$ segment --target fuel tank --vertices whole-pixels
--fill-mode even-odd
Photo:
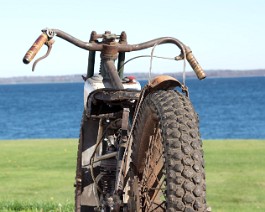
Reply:
[[[104,80],[102,76],[98,74],[91,77],[86,80],[84,86],[84,107],[86,108],[87,99],[90,93],[94,91],[95,90],[105,88],[113,88],[108,80]],[[122,81],[123,86],[125,90],[141,90],[141,86],[139,82],[132,76],[127,76],[129,77],[125,77]]]

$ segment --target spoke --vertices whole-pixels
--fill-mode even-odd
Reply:
[[[150,137],[149,142],[148,149],[146,153],[146,165],[144,169],[142,181],[141,179],[141,185],[143,196],[143,201],[142,205],[147,211],[151,210],[152,211],[156,208],[161,208],[164,210],[166,209],[161,206],[166,202],[156,198],[163,197],[164,199],[164,190],[162,187],[164,183],[164,177],[162,174],[164,164],[163,157],[163,149],[161,139],[160,129],[157,124],[157,126],[154,130],[154,134]],[[158,196],[160,193],[159,197]]]
[[[167,202],[165,201],[164,201],[160,204],[158,204],[154,202],[153,204],[157,205],[156,206],[155,208],[148,212],[156,211],[159,207],[160,208],[164,210],[162,211],[166,211],[166,208],[161,206]]]
[[[164,182],[164,178],[162,176],[159,182],[158,187],[159,188],[155,189],[155,192],[151,200],[151,201],[155,200],[155,199],[157,196],[160,190],[162,191],[162,189],[161,188]]]
[[[160,133],[158,133],[158,130],[156,130],[155,136],[156,137],[152,136],[153,140],[152,138],[150,142],[151,145],[149,145],[149,149],[147,157],[148,160],[146,164],[148,174],[145,174],[146,177],[147,175],[147,179],[145,180],[149,181],[151,176],[153,175],[156,179],[157,177],[157,175],[160,171],[162,167],[161,158],[163,154],[159,150],[162,148],[154,144],[157,144],[157,141],[160,141],[158,136],[160,136]],[[157,150],[158,153],[160,153],[159,157],[154,162],[153,158],[157,156],[156,151],[153,150]],[[157,129],[159,128],[155,128]]]

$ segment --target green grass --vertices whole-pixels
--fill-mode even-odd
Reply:
[[[77,139],[49,139],[45,140],[28,140],[0,141],[0,211],[73,211],[74,205],[74,189],[73,185],[75,176],[75,172],[77,144]],[[207,200],[209,204],[214,212],[240,211],[265,211],[265,140],[206,140],[204,144],[206,167],[207,193]]]
[[[214,212],[229,211],[237,212],[246,211],[265,211],[265,140],[215,140],[213,141],[205,141],[204,144],[206,167],[207,195],[208,204],[211,206]]]
[[[75,172],[77,144],[77,139],[68,139],[58,140],[54,139],[50,140],[26,140],[4,141],[0,141],[0,211],[73,211],[74,199],[74,186]]]

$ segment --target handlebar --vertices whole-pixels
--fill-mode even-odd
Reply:
[[[192,68],[196,74],[199,79],[201,80],[207,77],[206,76],[206,75],[204,71],[192,53],[192,52],[189,47],[187,47],[186,58]]]
[[[30,48],[25,55],[23,59],[23,62],[26,64],[30,63],[34,58],[35,56],[41,48],[43,45],[44,44],[48,41],[48,37],[47,34],[43,33],[36,39],[36,40]]]
[[[141,50],[152,47],[156,45],[164,44],[169,43],[177,45],[181,51],[179,58],[184,59],[186,58],[200,80],[205,78],[206,76],[202,68],[192,53],[189,47],[183,44],[182,42],[175,38],[169,37],[163,37],[152,40],[142,43],[131,45],[127,43],[126,34],[124,38],[124,32],[119,36],[106,31],[105,34],[97,34],[94,32],[91,33],[91,37],[89,42],[85,42],[78,39],[58,29],[44,29],[42,34],[38,38],[27,52],[22,61],[26,64],[30,63],[42,46],[50,39],[55,35],[75,45],[80,48],[91,51],[101,51],[102,58],[109,59],[116,59],[118,53],[124,52],[128,52]],[[102,38],[102,42],[97,41],[100,38]],[[115,42],[116,39],[120,39],[119,42]]]

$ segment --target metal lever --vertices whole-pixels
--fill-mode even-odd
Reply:
[[[38,62],[44,59],[48,56],[49,56],[50,53],[52,48],[52,44],[56,41],[52,39],[48,41],[44,44],[48,47],[46,54],[43,56],[35,60],[32,67],[32,72],[33,72]]]

